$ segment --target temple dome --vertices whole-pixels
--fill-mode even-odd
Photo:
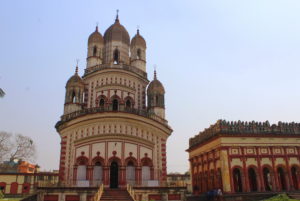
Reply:
[[[88,40],[88,44],[95,43],[102,43],[102,45],[104,40],[101,34],[100,32],[99,34],[98,27],[99,26],[96,26],[96,30],[89,36]]]
[[[84,83],[82,79],[78,74],[78,67],[76,67],[76,70],[74,75],[70,77],[68,81],[67,82],[66,87],[68,87],[73,86],[84,85]]]
[[[117,17],[114,24],[109,27],[105,32],[104,35],[104,39],[105,43],[107,43],[113,41],[120,41],[124,43],[129,46],[130,44],[130,38],[128,33],[124,26],[120,24],[118,17]]]
[[[140,46],[144,48],[146,48],[146,42],[144,38],[140,35],[139,30],[137,30],[137,34],[132,38],[131,42],[131,46]]]
[[[162,83],[158,80],[157,81],[156,73],[156,71],[154,75],[154,80],[150,82],[150,84],[148,86],[147,90],[147,94],[165,94],[165,90]]]

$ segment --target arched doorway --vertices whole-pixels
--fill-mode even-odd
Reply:
[[[299,189],[298,186],[297,171],[297,169],[294,165],[291,169],[291,173],[293,185],[294,189],[297,190]]]
[[[236,167],[233,171],[233,177],[234,191],[236,192],[240,192],[244,191],[242,189],[242,179],[240,170],[237,168]]]
[[[110,188],[118,188],[118,174],[119,170],[118,172],[119,167],[117,162],[113,161],[111,164],[110,169]]]
[[[278,178],[279,184],[281,188],[282,192],[284,190],[286,190],[286,181],[284,171],[282,167],[278,167],[277,170],[278,174]]]
[[[266,166],[264,169],[263,167],[263,177],[265,189],[265,191],[272,191],[272,186],[271,175],[269,170]]]
[[[119,104],[117,99],[114,99],[113,102],[113,108],[112,106],[113,111],[118,111]]]
[[[253,168],[249,168],[248,171],[248,177],[250,190],[251,192],[256,191],[257,191],[258,187],[257,189],[257,176],[255,170]]]

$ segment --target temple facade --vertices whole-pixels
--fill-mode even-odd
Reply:
[[[215,124],[206,129],[190,139],[188,151],[192,178],[193,193],[196,194],[206,192],[213,189],[220,188],[226,193],[287,191],[298,190],[300,187],[300,123],[281,123],[270,125],[269,122],[229,122],[224,120],[220,120]]]
[[[149,83],[146,68],[146,42],[138,30],[135,36],[131,39],[125,27],[121,25],[117,15],[114,23],[105,31],[103,37],[98,28],[88,37],[87,58],[87,65],[83,76],[78,75],[78,65],[75,72],[67,82],[64,108],[64,112],[60,121],[56,124],[56,128],[61,138],[61,145],[60,166],[59,170],[60,182],[66,185],[83,187],[104,185],[105,187],[116,188],[124,186],[129,183],[134,186],[158,186],[166,180],[166,142],[172,131],[165,117],[164,90],[162,83],[158,79],[155,71],[153,80]]]

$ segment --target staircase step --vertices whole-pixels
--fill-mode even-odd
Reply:
[[[131,197],[127,191],[128,190],[120,189],[104,189],[104,191],[101,197],[100,201],[133,201]]]

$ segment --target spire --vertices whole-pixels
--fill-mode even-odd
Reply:
[[[154,65],[154,80],[157,80],[156,65]]]
[[[117,13],[116,16],[115,22],[119,22],[119,18],[118,13],[119,13],[119,9],[117,9],[116,12]]]
[[[78,75],[78,65],[79,59],[76,60],[77,63],[75,71],[75,74]]]
[[[139,35],[139,24],[137,27],[137,35]]]
[[[95,32],[98,32],[98,23],[97,23]]]

